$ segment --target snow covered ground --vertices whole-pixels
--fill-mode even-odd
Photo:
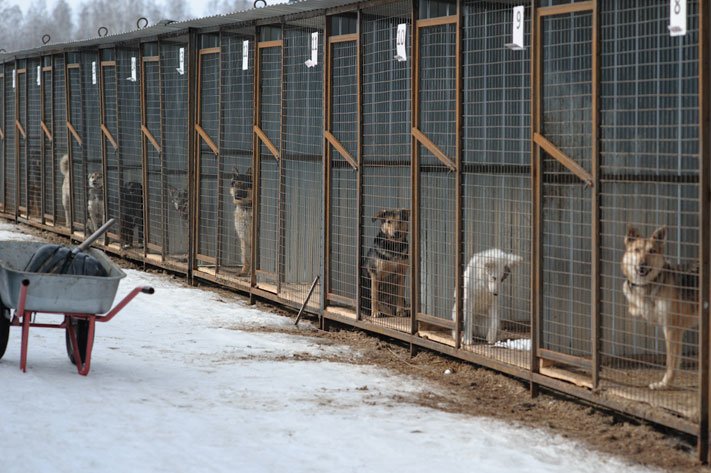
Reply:
[[[0,410],[1,472],[173,472],[380,472],[407,471],[432,473],[525,471],[530,472],[640,472],[649,470],[602,457],[571,441],[544,432],[492,420],[445,413],[408,403],[407,398],[436,389],[423,382],[373,367],[327,361],[313,361],[303,353],[317,356],[348,353],[349,347],[323,345],[308,337],[310,329],[303,323],[303,336],[253,330],[259,327],[289,326],[293,320],[251,308],[236,298],[184,286],[166,277],[129,270],[119,289],[118,299],[136,285],[153,285],[157,292],[152,296],[140,295],[108,324],[98,324],[91,374],[81,378],[66,357],[63,331],[42,329],[31,331],[27,373],[19,371],[20,331],[12,327],[8,351],[0,362],[0,384],[5,402]],[[14,225],[0,222],[0,240],[23,237]]]

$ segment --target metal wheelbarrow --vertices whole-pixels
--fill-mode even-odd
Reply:
[[[87,375],[90,369],[96,322],[107,322],[119,313],[138,293],[153,294],[154,288],[147,286],[135,288],[112,308],[119,282],[127,275],[102,252],[92,248],[85,251],[97,259],[107,272],[106,277],[80,275],[35,273],[23,270],[34,254],[44,243],[40,242],[2,241],[0,245],[0,359],[4,355],[9,337],[9,327],[14,326],[21,327],[22,333],[20,369],[24,372],[26,367],[29,331],[31,327],[64,329],[67,353],[71,362],[75,364],[80,375]],[[35,323],[32,316],[37,313],[64,314],[62,323]]]

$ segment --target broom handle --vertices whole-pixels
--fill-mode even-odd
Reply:
[[[115,219],[111,218],[105,223],[101,227],[88,237],[78,246],[72,250],[72,257],[76,255],[80,252],[85,250],[88,248],[100,237],[115,223]]]

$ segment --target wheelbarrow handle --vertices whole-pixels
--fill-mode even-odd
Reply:
[[[85,239],[81,244],[72,250],[72,253],[74,256],[90,247],[95,241],[99,238],[115,223],[115,219],[111,218],[92,234]]]
[[[96,322],[107,322],[117,315],[128,303],[140,293],[147,294],[153,294],[155,291],[153,287],[149,286],[137,286],[128,294],[113,308],[106,314],[101,316],[96,316]]]

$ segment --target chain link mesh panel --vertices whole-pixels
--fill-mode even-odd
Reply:
[[[63,201],[63,187],[65,178],[61,170],[61,159],[68,154],[68,131],[66,126],[67,118],[67,112],[65,70],[65,62],[64,55],[54,55],[53,60],[52,81],[51,85],[52,91],[53,118],[52,122],[53,146],[54,153],[53,160],[54,206],[55,226],[68,227],[69,221],[66,217],[69,210],[64,208]]]
[[[18,125],[22,127],[22,131],[16,127],[16,131],[18,178],[17,182],[19,197],[18,204],[20,216],[27,217],[27,151],[28,147],[27,132],[28,127],[27,112],[27,60],[20,60],[18,63],[18,69],[16,73],[16,80],[15,95],[17,114],[16,120]]]
[[[144,193],[147,197],[145,213],[148,218],[145,226],[146,254],[161,255],[163,247],[163,216],[165,209],[163,201],[162,168],[162,144],[160,63],[157,43],[144,45],[143,70],[144,126],[153,139],[144,138],[145,166],[146,179]]]
[[[40,59],[29,59],[27,63],[27,102],[26,117],[27,149],[27,192],[28,216],[35,221],[41,221],[42,215],[43,180],[42,151],[44,135],[40,125],[42,104],[41,85],[38,81],[38,75],[41,82]]]

